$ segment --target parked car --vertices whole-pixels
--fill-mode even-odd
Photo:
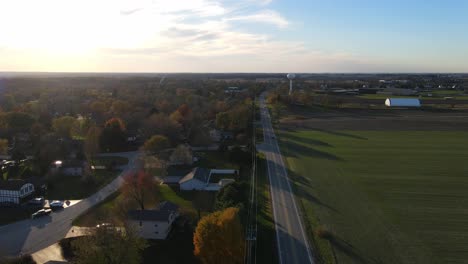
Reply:
[[[63,207],[64,203],[64,202],[59,200],[55,200],[51,202],[50,201],[49,206],[52,208],[59,208]]]
[[[34,198],[28,202],[29,204],[34,205],[44,205],[45,201],[43,197],[38,197]]]
[[[42,216],[48,215],[53,211],[50,209],[41,209],[31,215],[32,220],[33,219],[38,218]]]

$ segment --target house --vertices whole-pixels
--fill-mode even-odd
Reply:
[[[128,212],[128,220],[129,224],[133,226],[137,232],[140,237],[146,239],[153,239],[162,240],[166,239],[171,229],[174,222],[179,215],[179,209],[177,205],[167,201],[163,201],[165,202],[160,203],[158,207],[154,209],[148,210],[132,210]]]
[[[52,167],[52,171],[55,173],[61,173],[67,176],[82,176],[84,171],[85,162],[80,160],[68,160],[62,161],[58,160],[53,163]]]
[[[196,167],[182,178],[178,181],[180,190],[185,191],[190,191],[194,190],[201,191],[218,191],[226,185],[235,181],[235,178],[231,176],[239,174],[237,170],[229,169],[208,169],[204,168]],[[226,175],[231,175],[227,177],[229,179],[226,179]]]
[[[237,87],[228,87],[223,91],[227,94],[232,94],[244,92],[244,89]]]
[[[388,107],[421,107],[421,104],[419,99],[415,98],[387,98],[385,102],[385,105]]]
[[[181,190],[203,190],[209,182],[210,170],[208,169],[196,167],[180,180],[179,181],[179,186]]]
[[[4,180],[0,180],[0,204],[14,204],[18,205],[27,200],[33,197],[38,191],[42,191],[45,187],[44,183],[38,178],[32,178],[26,180],[18,179]]]

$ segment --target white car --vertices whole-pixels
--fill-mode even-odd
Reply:
[[[55,200],[51,202],[50,201],[49,205],[52,209],[52,207],[58,208],[59,207],[63,207],[64,203],[64,202],[59,200]]]
[[[44,205],[45,201],[43,197],[37,197],[29,201],[29,204],[36,205]]]
[[[42,209],[38,211],[31,215],[32,220],[33,219],[38,218],[43,216],[48,215],[52,212],[51,211],[50,209]]]

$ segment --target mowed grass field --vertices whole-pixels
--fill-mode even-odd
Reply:
[[[314,238],[325,262],[350,263],[467,263],[468,257],[468,133],[456,131],[437,132],[419,131],[287,131],[279,130],[278,135],[282,152],[290,169],[290,176],[295,183],[295,190],[307,216],[307,223],[316,230],[326,228],[332,232],[333,236],[327,239],[319,238],[316,233]]]

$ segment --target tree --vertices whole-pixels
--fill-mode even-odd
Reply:
[[[78,139],[82,139],[86,138],[88,132],[91,127],[95,126],[95,123],[89,118],[87,118],[80,116],[74,122],[70,130],[70,133],[71,137]]]
[[[106,122],[101,134],[100,139],[100,144],[102,149],[106,151],[111,152],[120,151],[124,149],[126,145],[126,129],[123,121],[119,118],[111,118]]]
[[[58,135],[64,137],[70,137],[70,132],[73,125],[76,119],[70,116],[65,116],[53,119],[52,124],[53,129],[56,133]]]
[[[0,139],[0,155],[6,155],[8,151],[8,140],[6,139]]]
[[[124,178],[124,182],[122,186],[122,192],[124,196],[131,200],[135,201],[142,210],[146,209],[145,208],[145,203],[150,197],[150,195],[155,193],[155,182],[151,174],[147,173],[143,171],[134,172],[127,174]]]
[[[84,151],[86,158],[91,165],[93,158],[100,150],[99,140],[101,132],[101,131],[102,130],[95,126],[93,126],[88,129],[84,143]]]
[[[193,161],[193,156],[191,151],[190,148],[185,145],[179,145],[172,153],[169,160],[173,163],[175,164],[182,165],[191,165]]]
[[[89,235],[80,237],[71,243],[74,251],[74,263],[83,264],[119,264],[123,263],[130,264],[136,264],[141,263],[143,250],[146,246],[146,242],[137,236],[135,231],[130,226],[125,226],[125,233],[115,229],[106,227],[94,229]]]
[[[216,127],[220,128],[221,129],[228,129],[229,125],[231,121],[230,122],[230,117],[228,113],[229,112],[221,112],[216,115]]]
[[[69,153],[65,148],[64,150],[63,144],[58,143],[59,140],[56,134],[50,133],[42,136],[39,142],[35,155],[38,164],[42,172],[45,173],[47,172],[52,161],[59,159],[61,159]]]
[[[243,263],[244,249],[245,245],[244,243],[243,228],[239,219],[239,209],[231,207],[224,210],[213,213],[202,218],[199,222],[195,231],[193,240],[194,244],[194,255],[198,257],[204,264],[225,263],[229,263],[238,264]]]
[[[7,95],[4,95],[1,101],[2,108],[6,111],[11,111],[17,104],[15,99],[13,95],[9,94],[5,94]]]
[[[10,129],[10,131],[14,133],[21,132],[28,132],[35,121],[33,117],[30,115],[25,113],[19,112],[10,112],[5,115],[5,121],[7,125],[8,129]]]
[[[193,117],[192,110],[187,104],[182,104],[178,109],[171,114],[170,118],[183,126],[184,130],[189,130],[190,125],[190,121],[191,123]]]
[[[151,153],[156,153],[161,151],[169,147],[170,146],[168,138],[164,136],[160,135],[154,135],[144,143],[143,149],[148,152]]]
[[[247,184],[243,182],[234,182],[224,187],[217,193],[215,203],[215,208],[218,210],[222,210],[226,208],[233,207],[237,207],[241,208],[246,206],[248,203],[248,195],[247,190],[249,189]]]
[[[164,114],[158,113],[160,114],[155,114],[151,115],[148,119],[144,121],[143,129],[144,137],[148,138],[155,134],[163,135],[169,138],[173,142],[177,142],[180,138],[181,129],[181,125],[168,117]]]

